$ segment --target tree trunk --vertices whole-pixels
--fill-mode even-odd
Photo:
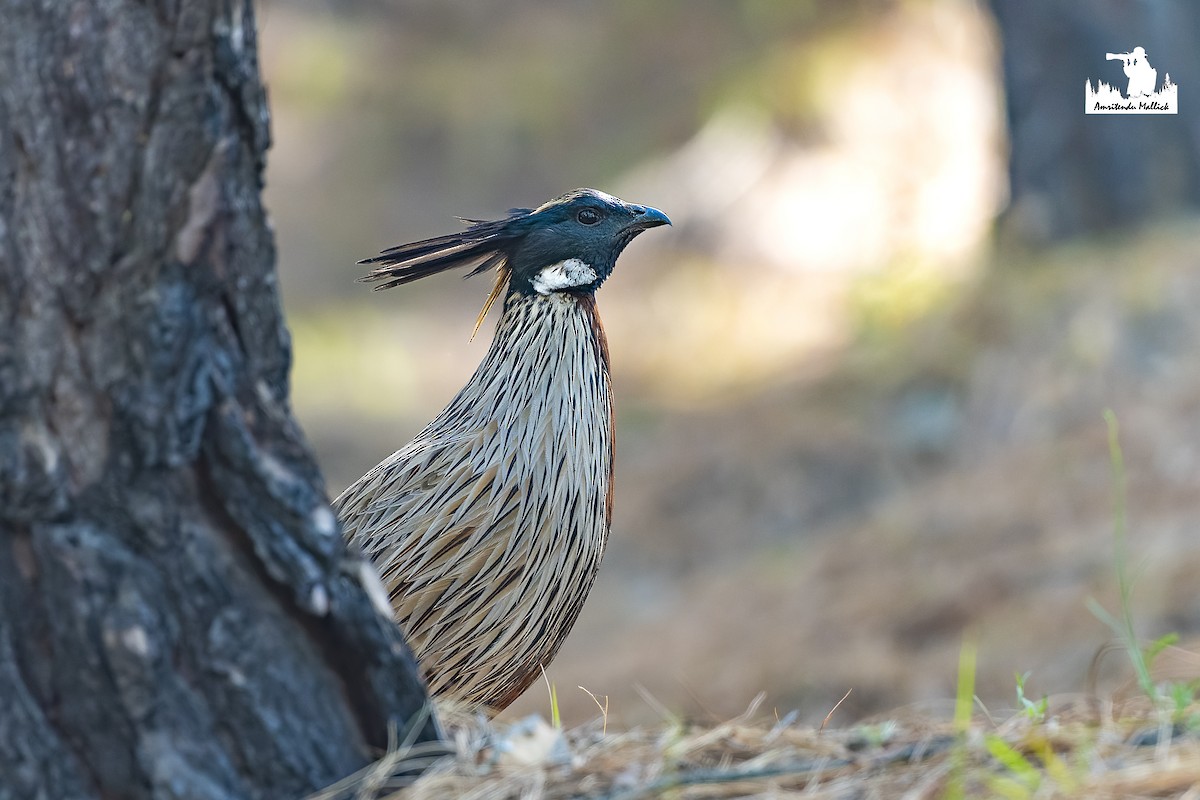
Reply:
[[[1200,51],[1195,47],[1200,30],[1200,5],[1190,0],[1157,0],[1151,3],[1120,0],[990,0],[1003,38],[1003,66],[1011,145],[1010,168],[1011,200],[1003,225],[1025,240],[1050,241],[1133,226],[1200,204]],[[1104,81],[1125,91],[1127,84],[1122,62],[1105,60],[1106,52],[1127,52],[1143,46],[1162,86],[1167,73],[1178,86],[1179,115],[1084,115],[1085,81]]]
[[[144,3],[133,0],[0,0],[0,798],[278,798],[302,796],[364,765],[385,742],[388,723],[418,725],[418,741],[437,737],[411,656],[394,625],[374,607],[359,580],[361,564],[348,558],[315,462],[292,416],[288,399],[289,341],[279,307],[272,236],[260,198],[269,117],[257,65],[255,22],[249,0]]]

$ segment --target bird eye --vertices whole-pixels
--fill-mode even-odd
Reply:
[[[577,220],[584,225],[594,225],[600,221],[600,215],[598,211],[590,208],[584,208],[579,211],[577,215]]]

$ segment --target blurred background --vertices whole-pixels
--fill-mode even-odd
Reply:
[[[491,282],[444,276],[385,294],[366,291],[354,262],[387,246],[456,229],[455,215],[486,219],[588,185],[665,210],[676,224],[637,239],[598,298],[611,341],[618,406],[617,514],[604,570],[566,647],[550,670],[566,723],[599,714],[585,688],[609,704],[610,722],[630,725],[674,713],[728,718],[765,691],[767,708],[818,723],[850,688],[835,725],[909,705],[937,709],[954,697],[958,651],[967,632],[979,642],[979,696],[994,710],[1015,704],[1013,673],[1030,672],[1029,695],[1082,693],[1092,676],[1115,686],[1124,673],[1119,653],[1092,660],[1113,635],[1086,607],[1088,597],[1115,611],[1113,484],[1103,409],[1115,410],[1129,485],[1129,562],[1138,574],[1133,607],[1140,635],[1200,634],[1200,223],[1200,6],[1181,0],[1011,0],[991,6],[967,0],[614,0],[610,1],[266,0],[260,7],[263,66],[275,119],[266,195],[276,226],[283,293],[295,347],[294,403],[335,494],[415,434],[451,397],[482,358],[492,321],[473,343],[469,332]],[[1179,85],[1179,116],[1084,116],[1085,80],[1125,85],[1120,62],[1103,58],[1138,46]],[[547,689],[537,684],[507,715],[549,710]]]

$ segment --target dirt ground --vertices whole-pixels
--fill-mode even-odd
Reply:
[[[1200,749],[1193,729],[1130,704],[1079,703],[998,719],[972,708],[969,698],[956,709],[954,722],[936,722],[912,713],[842,730],[796,724],[793,718],[763,719],[756,706],[734,720],[706,727],[673,720],[654,728],[617,729],[600,722],[564,731],[535,716],[494,727],[476,719],[455,729],[456,756],[445,759],[398,743],[379,762],[308,800],[384,798],[391,800],[434,800],[469,797],[479,800],[594,798],[633,800],[653,798],[787,798],[953,800],[972,797],[1105,799],[1200,797]],[[426,769],[414,782],[414,768]]]

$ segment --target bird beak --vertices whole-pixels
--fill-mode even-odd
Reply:
[[[631,205],[630,210],[634,217],[630,226],[642,230],[665,225],[669,226],[672,224],[670,219],[661,211],[655,208],[647,206]]]

